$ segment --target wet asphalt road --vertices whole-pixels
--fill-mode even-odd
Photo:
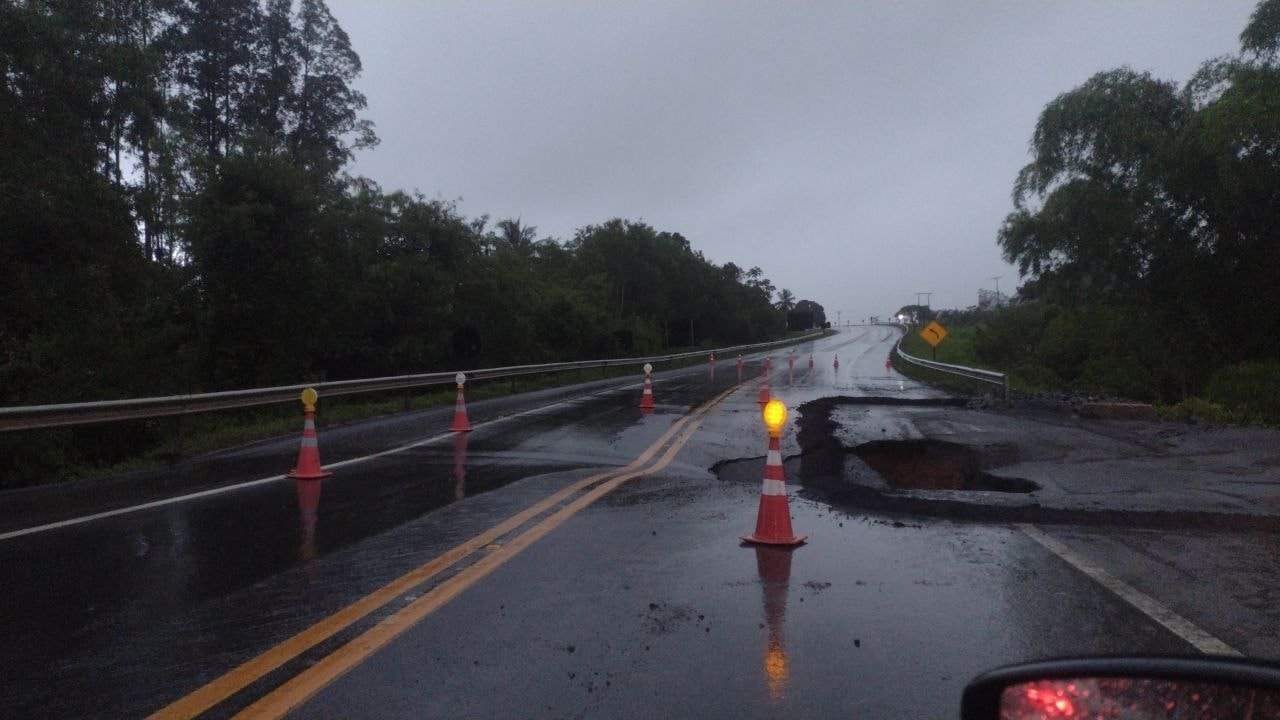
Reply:
[[[456,586],[460,592],[336,678],[292,699],[296,717],[861,716],[954,717],[963,683],[983,669],[1019,660],[1080,653],[1195,652],[1194,647],[1014,527],[872,514],[832,505],[805,488],[793,430],[784,442],[795,525],[811,542],[793,551],[745,549],[737,541],[754,523],[764,439],[752,382],[709,409],[667,465],[572,513],[521,552],[519,538],[550,515],[537,516],[468,557],[227,695],[206,716],[227,717],[349,650],[348,644],[420,599]],[[640,413],[636,384],[607,383],[476,406],[473,421],[564,403],[474,432],[345,467],[322,484],[279,481],[0,542],[8,589],[0,605],[8,641],[0,651],[2,715],[17,717],[128,717],[153,712],[282,642],[535,503],[596,473],[615,471],[638,457],[689,411],[735,384],[734,361],[722,357],[713,380],[705,366],[659,376],[655,413]],[[1185,533],[1177,541],[1186,553],[1153,559],[1166,544],[1158,535],[1049,527],[1046,531],[1238,649],[1272,657],[1280,647],[1265,590],[1280,574],[1274,550],[1255,557],[1246,575],[1213,547],[1257,548],[1266,538]],[[880,327],[855,327],[798,349],[794,375],[784,353],[774,352],[772,387],[792,407],[830,395],[930,399],[940,395],[884,368],[896,331]],[[433,436],[442,425],[428,412],[321,433],[326,463]],[[247,480],[291,464],[288,442],[249,449],[252,467],[227,480]],[[910,414],[886,404],[870,411],[885,436],[912,437]],[[1221,581],[1255,591],[1211,595]],[[467,576],[488,561],[497,564],[473,582]]]

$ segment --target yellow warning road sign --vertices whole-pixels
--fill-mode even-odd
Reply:
[[[931,321],[925,328],[920,331],[920,335],[931,347],[935,348],[943,342],[948,335],[948,331],[941,324],[936,321]]]

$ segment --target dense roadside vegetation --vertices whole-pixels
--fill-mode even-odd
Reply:
[[[1030,142],[1031,162],[1018,174],[1013,191],[1014,209],[1000,229],[998,240],[1006,259],[1018,266],[1025,279],[1013,306],[990,313],[953,313],[948,325],[972,326],[971,351],[977,363],[1010,371],[1016,383],[1035,388],[1063,388],[1153,401],[1173,407],[1174,415],[1198,414],[1209,419],[1280,422],[1280,149],[1280,0],[1260,1],[1242,35],[1239,54],[1209,59],[1181,86],[1126,67],[1102,72],[1050,102],[1041,113]]]
[[[585,224],[569,239],[544,238],[520,219],[467,218],[451,202],[390,190],[346,171],[353,154],[378,142],[355,82],[361,60],[322,0],[30,0],[0,4],[0,340],[0,405],[104,399],[526,362],[656,352],[664,348],[759,341],[781,335],[796,297],[776,290],[760,269],[710,262],[682,235],[621,218]],[[0,487],[84,461],[111,462],[157,442],[146,427],[133,434],[90,431],[0,437]]]

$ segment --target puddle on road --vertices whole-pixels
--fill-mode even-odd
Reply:
[[[850,451],[883,478],[888,486],[896,489],[969,490],[1027,493],[1040,489],[1037,484],[1025,479],[995,476],[983,470],[984,465],[1007,464],[1015,452],[1007,446],[986,446],[978,448],[934,439],[873,441],[857,446]]]

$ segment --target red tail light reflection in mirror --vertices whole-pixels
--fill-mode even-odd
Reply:
[[[1245,686],[1151,678],[1103,677],[1047,680],[1010,685],[1001,694],[1000,720],[1251,720],[1280,719],[1280,692]]]

